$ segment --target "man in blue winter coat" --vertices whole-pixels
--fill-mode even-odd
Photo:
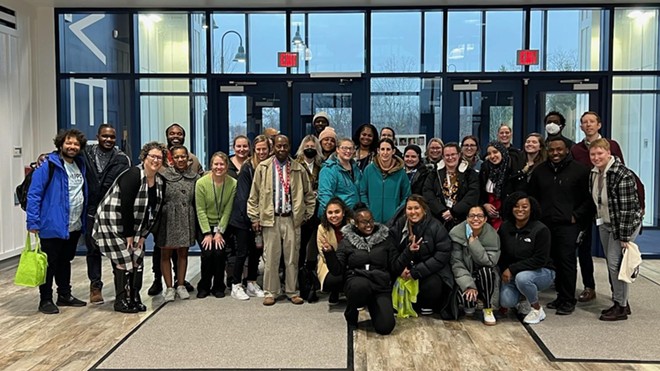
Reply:
[[[72,296],[70,283],[71,275],[71,262],[74,258],[78,241],[85,226],[85,212],[87,205],[87,197],[86,168],[81,153],[86,144],[86,137],[77,128],[59,132],[54,141],[57,150],[48,155],[47,163],[34,170],[27,198],[27,228],[29,232],[38,234],[41,239],[41,248],[48,256],[48,265],[45,283],[39,287],[40,293],[39,311],[45,314],[59,314],[58,306],[83,307],[86,303]],[[57,285],[58,300],[55,305],[52,299],[52,291],[53,277]]]

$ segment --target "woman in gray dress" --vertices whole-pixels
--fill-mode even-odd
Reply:
[[[161,246],[162,252],[160,262],[164,280],[167,288],[164,293],[165,302],[173,301],[177,295],[180,299],[189,299],[189,295],[184,285],[188,260],[188,250],[195,242],[196,218],[194,200],[195,184],[200,175],[191,170],[189,163],[189,152],[185,146],[176,146],[171,149],[173,161],[173,166],[166,169],[162,174],[166,181],[165,200],[160,221],[155,234],[155,242],[157,246]],[[173,251],[177,251],[178,281],[175,291],[173,284],[171,258]]]

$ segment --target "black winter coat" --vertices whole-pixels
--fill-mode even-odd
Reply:
[[[83,157],[87,170],[86,177],[88,188],[88,204],[87,215],[95,215],[98,204],[105,195],[119,175],[131,167],[129,157],[117,148],[113,149],[110,159],[101,173],[99,173],[96,161],[95,152],[98,144],[86,146],[83,152]]]
[[[323,252],[330,271],[333,275],[343,275],[346,283],[354,277],[366,277],[371,281],[374,292],[379,293],[391,293],[394,278],[392,266],[398,255],[395,245],[389,234],[389,230],[383,225],[376,223],[374,232],[366,237],[359,235],[356,228],[349,224],[342,228],[343,238],[336,251]]]
[[[422,195],[423,191],[424,184],[428,175],[434,168],[434,166],[426,165],[420,162],[416,168],[416,172],[412,176],[412,178],[409,177],[411,185],[411,194],[415,194]]]
[[[458,223],[466,219],[469,209],[477,204],[479,200],[479,177],[476,171],[467,165],[467,162],[461,162],[458,167],[458,181],[459,185],[456,204],[451,207],[451,214],[455,220],[454,223]],[[423,197],[427,202],[433,216],[439,220],[442,220],[442,213],[448,209],[442,191],[442,182],[446,176],[446,168],[442,162],[440,162],[437,171],[431,171],[428,176],[424,184],[423,191]]]
[[[251,230],[252,224],[247,214],[247,201],[249,197],[254,176],[254,169],[250,160],[248,160],[243,164],[242,169],[238,175],[236,191],[229,223],[231,226],[245,230]]]
[[[501,252],[499,266],[502,273],[508,268],[514,276],[521,271],[532,270],[543,268],[554,269],[550,256],[551,240],[550,230],[541,221],[529,221],[522,229],[516,229],[515,222],[509,221],[505,221],[501,226],[498,232],[500,238]]]

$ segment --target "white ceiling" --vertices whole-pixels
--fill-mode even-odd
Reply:
[[[583,4],[601,5],[627,3],[657,3],[658,0],[622,0],[618,1],[586,0],[575,1],[565,0],[432,0],[305,0],[160,0],[156,1],[152,0],[26,0],[26,2],[39,6],[86,8],[102,7],[107,8],[156,8],[160,9],[167,8],[314,8],[318,7],[329,8],[371,7],[414,6],[432,7],[436,6],[440,7],[447,6],[500,6],[504,5],[521,6],[542,6],[546,5]]]

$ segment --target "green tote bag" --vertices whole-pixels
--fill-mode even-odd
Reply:
[[[47,254],[41,251],[40,242],[38,235],[35,235],[35,245],[33,250],[32,246],[30,232],[27,233],[25,246],[22,252],[14,281],[15,285],[30,287],[36,287],[45,283],[46,279],[46,272],[48,264]]]

